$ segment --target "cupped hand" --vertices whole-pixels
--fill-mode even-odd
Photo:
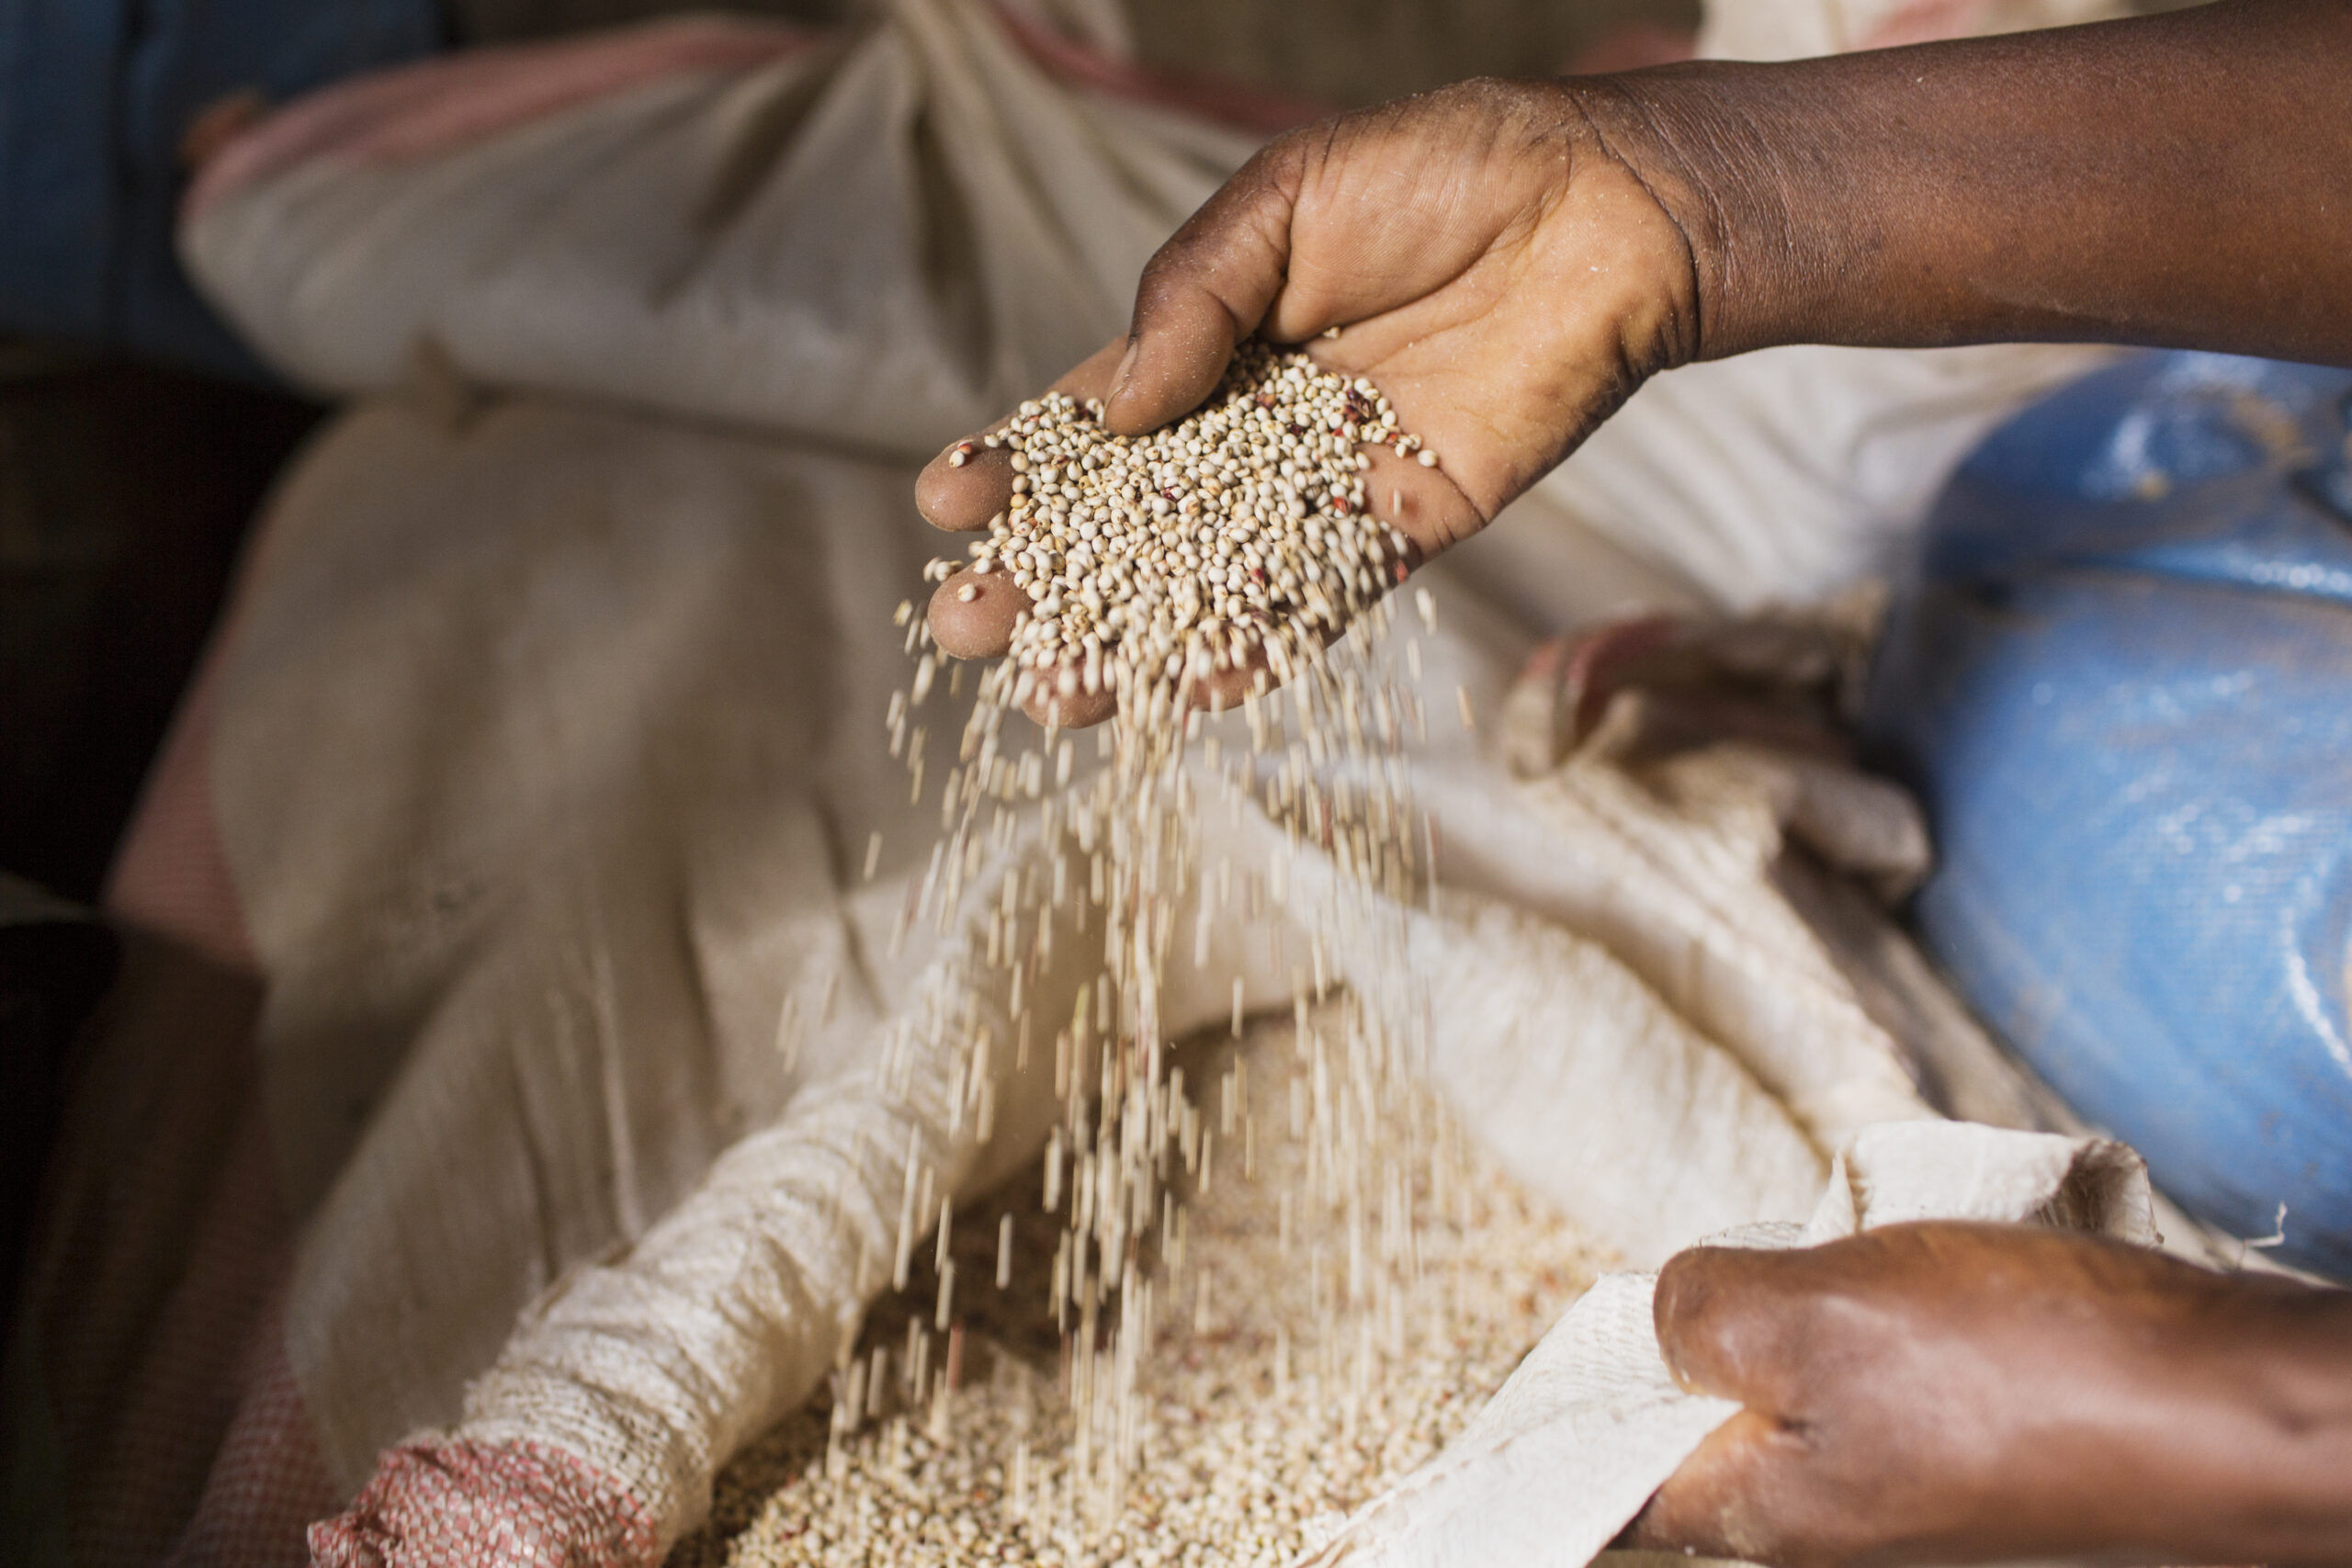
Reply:
[[[1366,478],[1374,513],[1426,557],[1472,534],[1566,454],[1649,375],[1696,354],[1697,266],[1687,228],[1658,192],[1679,187],[1657,143],[1625,122],[1624,105],[1603,85],[1479,81],[1404,100],[1295,130],[1269,144],[1178,231],[1144,270],[1129,336],[1108,346],[1055,385],[1080,399],[1102,398],[1111,431],[1138,435],[1191,412],[1217,386],[1238,341],[1254,331],[1277,343],[1308,343],[1317,362],[1374,381],[1439,461],[1434,468],[1372,446]],[[933,634],[945,652],[970,659],[1002,654],[1025,598],[1001,575],[957,573],[939,589],[929,610]],[[923,470],[916,494],[923,516],[944,530],[980,530],[1011,499],[1007,454],[981,447],[955,464],[952,447]],[[1057,716],[1067,724],[1107,716],[1108,694],[1072,701]]]
[[[1680,1383],[1746,1405],[1680,1467],[1629,1529],[1625,1544],[1779,1564],[1962,1563],[2091,1553],[2110,1562],[2352,1562],[2352,1485],[2344,1468],[2352,1414],[2346,1293],[2204,1270],[2143,1248],[2034,1227],[1927,1223],[1889,1227],[1815,1248],[1780,1252],[1701,1247],[1675,1258],[1661,1274],[1655,1312],[1661,1349]]]

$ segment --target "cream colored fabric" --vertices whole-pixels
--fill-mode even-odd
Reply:
[[[1903,570],[1920,519],[1952,471],[1983,437],[2022,405],[2112,360],[2114,349],[2060,344],[1998,344],[1904,352],[1810,345],[1785,346],[1686,367],[1654,378],[1514,510],[1549,510],[1678,581],[1701,601],[1742,611],[1818,600],[1861,578]]]
[[[180,243],[198,284],[276,367],[313,389],[344,394],[394,385],[419,340],[430,340],[467,378],[586,396],[827,438],[860,450],[921,457],[989,421],[1124,330],[1141,264],[1251,149],[1251,140],[1204,123],[1059,86],[1029,61],[976,0],[890,0],[864,30],[752,72],[685,72],[504,130],[446,156],[361,161],[328,155],[216,198]]]
[[[1529,1568],[1580,1568],[1592,1562],[1708,1434],[1740,1410],[1737,1402],[1688,1393],[1677,1386],[1659,1354],[1651,1318],[1656,1275],[1606,1276],[1564,1317],[1446,1451],[1359,1512],[1332,1541],[1303,1561],[1316,1568],[1465,1568],[1505,1562]],[[1841,1154],[1807,1224],[1756,1227],[1718,1239],[1742,1247],[1815,1245],[1883,1224],[1927,1219],[2041,1223],[2148,1245],[2156,1239],[2146,1169],[2132,1152],[2112,1142],[1937,1122],[1906,1122],[1864,1128]]]
[[[1913,530],[1954,466],[2014,409],[2109,360],[2111,349],[2059,344],[1995,344],[1907,353],[1799,344],[1689,366],[1648,382],[1572,459],[1538,486],[1534,498],[1689,584],[1709,602],[1745,610],[1817,598],[1859,577],[1901,568]],[[1947,38],[2067,25],[2115,17],[2129,8],[2114,0],[1724,0],[1706,6],[1698,48],[1702,58],[1775,61]]]
[[[1705,58],[1763,61],[1795,59],[1968,36],[1978,36],[2079,24],[2128,15],[2132,7],[2123,0],[1715,0],[1706,6],[1698,51]]]

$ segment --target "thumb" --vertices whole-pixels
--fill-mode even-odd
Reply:
[[[1283,287],[1290,259],[1290,229],[1295,202],[1296,158],[1287,137],[1262,150],[1181,227],[1147,265],[1141,276],[1128,344],[1106,401],[1104,423],[1119,435],[1141,435],[1193,411],[1216,388],[1238,340],[1259,327]]]
[[[1679,1382],[1693,1391],[1735,1399],[1755,1409],[1776,1414],[1790,1407],[1809,1347],[1818,1282],[1811,1249],[1767,1250],[1702,1247],[1677,1255],[1661,1272],[1654,1303],[1654,1320],[1661,1354]]]

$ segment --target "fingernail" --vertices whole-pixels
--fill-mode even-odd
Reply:
[[[1128,340],[1127,346],[1114,372],[1111,391],[1106,402],[1118,399],[1125,391],[1139,355],[1140,342],[1138,337],[1131,335]]]

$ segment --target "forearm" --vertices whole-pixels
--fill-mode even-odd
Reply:
[[[2159,17],[1772,65],[1705,64],[1595,80],[1589,96],[1597,126],[1646,172],[1690,239],[1699,283],[1701,358],[1798,341],[1903,347],[2006,340],[2116,341],[2352,365],[2352,3],[2239,0]]]
[[[2137,1522],[2160,1531],[2151,1542],[2205,1561],[2260,1560],[2282,1564],[2352,1562],[2352,1295],[2274,1290],[2250,1283],[2217,1296],[2180,1337],[2150,1349],[2146,1423],[2122,1434],[2121,1449],[2134,1462],[2103,1467],[2106,1510],[2119,1540]]]

